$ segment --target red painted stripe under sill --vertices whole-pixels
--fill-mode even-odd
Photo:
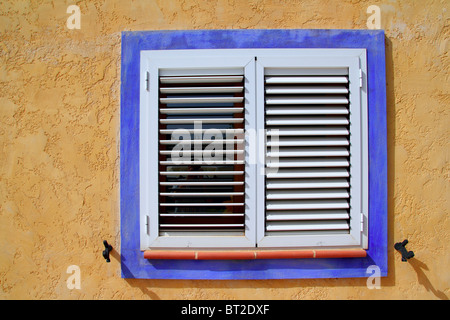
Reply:
[[[366,251],[362,249],[325,249],[321,250],[270,250],[248,251],[244,250],[240,251],[181,251],[148,250],[144,251],[144,259],[167,259],[190,260],[232,260],[275,259],[289,259],[312,258],[347,258],[366,257]]]

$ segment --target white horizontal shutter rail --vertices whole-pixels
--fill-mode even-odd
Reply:
[[[238,103],[243,101],[243,97],[178,97],[176,98],[160,98],[160,102],[164,104],[193,104],[214,103]]]
[[[209,196],[213,197],[215,196],[219,197],[239,195],[242,196],[245,194],[242,192],[198,192],[200,193],[190,192],[185,193],[181,192],[176,192],[178,193],[160,193],[161,196],[180,197],[187,197],[185,196],[194,197],[198,197]]]
[[[199,84],[212,83],[235,83],[243,81],[243,76],[240,75],[236,76],[182,76],[160,77],[160,82],[164,84],[196,84],[201,83]]]
[[[194,202],[184,203],[179,202],[175,203],[161,203],[160,206],[169,207],[216,207],[220,206],[221,207],[225,205],[222,203],[210,203],[198,202]],[[226,203],[226,206],[242,206],[245,204],[243,203]]]
[[[349,140],[344,137],[316,138],[297,138],[294,137],[290,138],[285,138],[278,140],[278,139],[273,141],[269,140],[266,145],[270,147],[275,146],[283,147],[288,146],[308,146],[312,147],[319,146],[345,146],[349,145]]]
[[[299,77],[293,76],[286,77],[280,76],[268,76],[264,79],[266,84],[280,84],[284,85],[289,84],[308,84],[306,85],[315,84],[333,84],[337,83],[341,84],[344,83],[348,83],[348,78],[345,76],[297,76]]]
[[[284,107],[277,106],[275,107],[266,107],[266,115],[315,115],[324,114],[328,115],[337,114],[348,114],[348,108],[344,107],[319,107],[321,108],[315,107],[290,107],[282,106]]]
[[[210,123],[217,124],[240,123],[244,123],[244,118],[195,118],[191,119],[185,118],[179,118],[175,119],[160,119],[160,123],[165,124],[193,124],[197,122],[202,122],[200,123],[206,124]]]
[[[182,182],[176,181],[178,182],[160,182],[160,185],[171,186],[222,186],[229,186],[244,185],[244,181],[235,181],[229,182],[223,181],[219,182],[215,181],[211,182],[207,182],[201,181],[202,182],[196,181]]]
[[[207,129],[192,129],[186,128],[181,130],[184,132],[189,133],[205,133],[210,132],[213,130],[215,132],[220,132],[226,134],[242,134],[244,133],[244,129],[225,129],[221,128]],[[162,134],[171,134],[177,132],[181,129],[161,129],[158,131]]]
[[[162,150],[161,149],[160,154],[164,155],[168,155],[179,154],[181,151],[183,154],[192,155],[200,155],[205,154],[205,151],[189,150],[184,150],[180,151],[176,150],[177,151],[169,150]],[[233,154],[243,154],[244,152],[244,150],[215,150],[214,152],[217,154],[221,155],[224,154],[228,155]]]
[[[235,93],[244,91],[242,86],[236,87],[229,87],[223,86],[225,87],[164,87],[160,88],[160,93],[170,94],[193,93]]]
[[[222,175],[240,175],[244,174],[244,171],[161,171],[160,174],[163,175],[168,176],[189,175],[209,175],[213,176]]]
[[[245,139],[206,139],[190,140],[186,139],[186,140],[182,139],[180,140],[176,139],[172,139],[174,140],[160,140],[160,144],[172,145],[173,144],[192,144],[192,145],[196,143],[204,144],[219,143],[224,144],[222,143],[229,144],[236,144],[243,143]]]
[[[244,227],[244,226],[243,222],[242,224],[160,224],[161,229],[162,228],[169,228],[167,229],[174,228],[181,228],[185,229],[190,228],[217,228],[232,227],[239,228]]]
[[[292,189],[302,189],[331,188],[345,188],[349,187],[349,183],[347,179],[338,178],[336,179],[329,179],[328,177],[325,179],[271,179],[266,182],[266,190],[277,189],[281,189],[285,190]]]
[[[175,160],[173,161],[160,161],[161,166],[162,165],[232,165],[245,164],[245,160],[234,160],[214,161],[181,161]]]
[[[324,209],[345,209],[349,208],[348,200],[342,200],[338,199],[334,200],[326,200],[301,200],[295,201],[297,200],[281,201],[266,201],[266,210],[301,210]]]
[[[182,114],[218,114],[237,113],[241,113],[244,111],[243,108],[210,108],[204,107],[206,108],[174,108],[160,109],[160,113],[165,114],[177,114],[175,115]]]
[[[295,167],[299,168],[312,167],[345,167],[349,166],[349,160],[346,158],[292,158],[294,159],[288,158],[284,158],[278,159],[272,163],[268,157],[266,164],[267,168],[284,168]]]
[[[267,231],[310,231],[312,230],[317,231],[340,230],[349,230],[349,225],[345,221],[337,220],[333,221],[332,219],[328,221],[316,221],[288,222],[284,221],[280,223],[274,222],[273,223],[269,222],[267,225]]]
[[[304,116],[306,117],[291,118],[293,117],[271,117],[266,120],[266,125],[292,126],[295,125],[305,126],[316,125],[349,125],[348,117],[310,117]]]
[[[330,86],[266,86],[265,91],[266,94],[344,94],[348,93],[348,88],[344,86],[328,87]]]
[[[268,178],[273,178],[278,179],[283,178],[287,179],[298,178],[331,178],[348,177],[349,173],[347,169],[343,169],[339,168],[333,169],[326,168],[326,169],[321,168],[313,169],[292,169],[288,169],[278,170],[275,172],[270,172],[270,170],[267,171],[266,176]]]
[[[297,105],[320,104],[347,104],[349,100],[345,97],[335,97],[319,96],[321,97],[313,96],[294,96],[290,97],[284,96],[274,96],[270,98],[266,98],[266,105],[279,105],[277,104],[285,105]]]
[[[275,129],[267,129],[266,133],[268,137],[273,135],[278,136],[308,136],[315,135],[313,136],[332,135],[348,135],[349,131],[347,127],[341,126],[326,127],[322,126],[312,127],[303,126],[301,127],[283,127]]]
[[[349,213],[345,210],[304,210],[302,211],[269,211],[266,217],[267,221],[274,221],[307,220],[326,220],[333,219],[331,220],[342,219],[349,219]]]
[[[287,199],[321,199],[344,198],[349,198],[349,194],[348,190],[342,189],[332,189],[330,190],[324,189],[316,191],[312,190],[303,191],[295,190],[285,190],[267,191],[266,195],[266,199],[270,200]]]
[[[305,157],[338,156],[349,156],[349,152],[347,148],[331,147],[327,148],[321,147],[315,148],[282,148],[278,151],[268,151],[267,154],[268,157]]]
[[[165,217],[197,217],[200,215],[202,215],[202,217],[215,217],[219,218],[224,217],[232,217],[237,215],[244,216],[244,213],[239,214],[231,213],[233,214],[222,213],[218,214],[202,213],[188,214],[190,213],[161,213],[160,216]]]

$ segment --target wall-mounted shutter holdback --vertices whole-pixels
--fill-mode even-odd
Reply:
[[[103,254],[103,256],[106,260],[106,262],[110,263],[110,259],[109,257],[110,253],[113,249],[114,248],[110,245],[108,243],[105,239],[103,242],[103,243],[105,247],[105,249],[102,254]]]
[[[408,242],[408,241],[406,238],[403,242],[399,242],[394,245],[394,248],[402,254],[402,261],[405,262],[409,259],[414,257],[414,252],[412,251],[407,251],[406,247],[405,247]]]

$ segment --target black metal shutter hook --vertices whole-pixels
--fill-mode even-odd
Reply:
[[[103,242],[103,243],[105,247],[105,250],[103,252],[103,256],[106,260],[106,262],[110,263],[110,259],[109,257],[110,253],[113,249],[114,248],[110,245],[108,243],[105,239]]]
[[[402,254],[402,261],[406,262],[409,259],[415,256],[413,251],[407,251],[407,249],[405,247],[408,242],[408,240],[406,239],[402,242],[395,243],[394,248]]]

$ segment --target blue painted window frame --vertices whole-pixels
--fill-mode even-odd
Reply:
[[[120,204],[121,226],[121,278],[164,279],[287,279],[368,277],[367,268],[372,265],[379,266],[382,277],[387,276],[387,149],[386,103],[385,35],[383,30],[324,30],[278,29],[254,30],[201,30],[179,31],[142,31],[122,33],[121,79],[120,133]],[[366,258],[277,259],[259,260],[145,260],[139,244],[139,118],[140,50],[201,49],[214,49],[216,48],[363,48],[367,49],[368,127],[369,151],[369,244]]]

